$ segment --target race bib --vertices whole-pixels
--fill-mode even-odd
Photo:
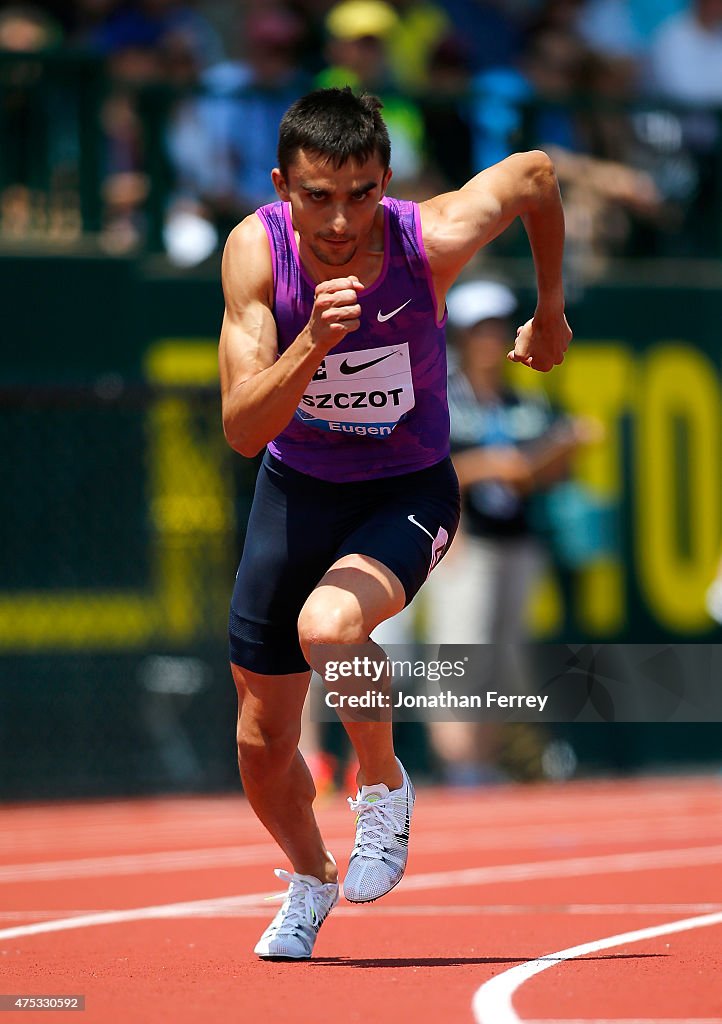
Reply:
[[[328,431],[380,438],[389,436],[397,424],[413,409],[415,402],[408,343],[326,356],[308,386],[296,411],[295,417],[307,425]]]

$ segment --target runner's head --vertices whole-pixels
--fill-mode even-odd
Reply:
[[[370,94],[355,95],[349,87],[316,90],[297,100],[284,115],[280,124],[278,148],[278,165],[282,175],[287,178],[289,168],[301,150],[311,156],[324,158],[336,170],[351,160],[361,164],[376,155],[385,173],[390,164],[390,145],[388,131],[380,113],[382,103]]]
[[[324,266],[343,267],[353,260],[361,245],[366,245],[379,225],[379,205],[391,177],[388,133],[380,114],[380,102],[371,96],[356,96],[349,88],[319,90],[300,99],[287,112],[281,123],[278,154],[279,166],[271,173],[278,196],[291,206],[293,224],[303,245]]]

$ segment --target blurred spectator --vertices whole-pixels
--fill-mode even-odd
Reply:
[[[599,273],[608,254],[622,251],[629,234],[629,215],[654,220],[662,215],[662,197],[654,180],[646,170],[636,168],[619,159],[598,158],[589,152],[588,112],[583,105],[590,83],[590,72],[597,62],[574,33],[557,28],[543,28],[531,37],[518,69],[493,69],[475,78],[478,96],[472,111],[474,134],[474,161],[479,169],[501,160],[516,149],[538,147],[552,155],[564,193],[571,264],[581,278]]]
[[[389,39],[400,23],[394,8],[381,0],[343,0],[331,8],[326,19],[328,37],[326,55],[329,66],[317,76],[317,87],[348,86],[373,92],[382,100],[384,119],[388,127],[392,150],[392,163],[396,187],[401,182],[412,184],[422,175],[424,153],[424,127],[421,112],[414,102],[399,94],[392,70],[389,49]]]
[[[170,18],[165,23],[170,25],[154,46],[125,46],[111,52],[108,63],[121,87],[107,104],[106,119],[111,154],[109,179],[106,185],[110,222],[105,236],[115,250],[130,248],[144,231],[140,211],[147,194],[142,123],[137,110],[137,88],[157,82],[172,88],[166,99],[167,111],[165,143],[170,179],[164,236],[169,258],[186,267],[207,258],[239,220],[254,209],[276,197],[269,173],[275,163],[278,122],[289,105],[308,87],[308,80],[298,68],[297,47],[304,28],[298,17],[280,7],[251,15],[243,27],[242,42],[248,58],[207,64],[209,52],[204,35],[197,32],[193,20]]]
[[[477,95],[472,111],[474,131],[474,163],[478,171],[497,162],[522,146],[553,144],[572,151],[582,149],[583,143],[573,111],[569,106],[578,96],[581,71],[587,54],[578,38],[569,32],[556,29],[544,29],[531,36],[515,67],[497,66],[474,77],[473,85]],[[533,138],[525,137],[525,108],[538,100],[544,105],[534,108]]]
[[[161,73],[161,65],[158,51],[150,46],[131,42],[115,49],[107,56],[106,64],[111,87],[101,107],[101,124],[105,139],[105,173],[103,185],[103,195],[105,211],[102,243],[110,251],[119,253],[129,251],[138,245],[144,237],[145,227],[143,208],[149,193],[149,182],[144,141],[143,121],[139,108],[139,97],[143,89],[159,80]]]
[[[449,32],[452,26],[443,7],[428,0],[392,0],[398,19],[395,29],[391,32],[388,42],[390,56],[395,78],[401,88],[412,93],[425,88],[429,83],[429,65],[432,54],[440,42]]]
[[[54,187],[67,154],[68,134],[72,135],[72,126],[68,122],[69,115],[61,93],[50,94],[45,66],[30,55],[49,51],[62,43],[62,34],[57,23],[38,6],[12,5],[0,11],[0,52],[28,54],[28,59],[0,65],[0,123],[3,135],[1,160],[2,190],[0,197],[0,215],[3,233],[22,237],[36,228],[47,229],[46,195]]]
[[[528,13],[527,5],[512,3],[507,0],[444,0],[444,6],[454,28],[454,33],[468,43],[472,71],[479,72],[487,68],[510,66],[516,61],[522,45],[522,26]]]
[[[525,24],[527,36],[534,36],[546,30],[557,30],[562,33],[577,34],[577,24],[583,0],[543,0]]]
[[[355,84],[378,91],[397,86],[390,60],[389,39],[400,23],[393,6],[381,0],[343,0],[331,8],[325,22],[327,33],[326,55],[329,67],[322,73],[320,84],[338,85]]]
[[[676,103],[702,107],[722,105],[722,0],[692,0],[690,8],[668,19],[658,30],[651,41],[649,87],[653,96],[660,96]],[[699,109],[679,114],[684,144],[695,159],[698,178],[695,202],[685,224],[685,233],[688,251],[680,250],[679,255],[696,254],[711,255],[718,251],[718,232],[708,213],[711,205],[720,198],[718,160],[713,158],[720,138],[715,112]]]
[[[576,24],[579,32],[591,50],[610,57],[640,58],[648,49],[651,38],[659,26],[671,16],[687,8],[689,0],[586,0],[581,6]]]
[[[203,65],[193,36],[183,30],[175,29],[162,38],[159,49],[163,78],[179,95],[167,110],[165,141],[171,180],[168,208],[165,212],[164,243],[169,259],[176,264],[188,266],[202,262],[217,248],[219,239],[214,223],[214,202],[219,196],[219,169],[223,164],[227,148],[213,135],[207,114],[212,101],[194,94],[202,85]]]
[[[189,6],[177,0],[135,0],[115,6],[99,1],[104,14],[99,20],[97,4],[90,0],[82,0],[85,24],[82,28],[87,44],[105,56],[112,89],[103,106],[102,121],[106,139],[106,175],[104,183],[105,223],[102,239],[105,247],[114,252],[125,252],[137,246],[145,236],[144,207],[149,194],[148,159],[144,119],[140,107],[141,98],[147,87],[162,84],[183,84],[194,79],[194,69],[222,60],[223,51],[220,39],[208,21]],[[184,71],[179,70],[182,61],[187,65]]]
[[[58,24],[41,6],[20,4],[4,7],[0,12],[0,49],[11,52],[37,52],[46,51],[59,45],[62,41],[62,33]]]
[[[190,7],[179,0],[132,0],[130,2],[110,11],[97,27],[90,38],[91,44],[101,52],[107,54],[129,49],[151,50],[157,48],[164,36],[173,31],[184,31],[192,36],[204,66],[223,60],[224,50],[220,39],[208,21]]]
[[[48,15],[61,27],[66,41],[77,42],[83,32],[84,26],[97,25],[108,15],[111,10],[119,7],[123,0],[43,0],[42,5],[43,11]]]
[[[440,41],[430,56],[428,90],[419,102],[423,113],[427,143],[427,153],[432,169],[439,177],[437,192],[459,187],[473,176],[472,161],[472,140],[467,95],[471,86],[469,52],[463,40],[453,34]]]
[[[279,122],[291,103],[310,87],[309,78],[299,65],[298,49],[304,34],[304,23],[287,8],[275,8],[250,15],[244,26],[245,60],[227,61],[209,68],[200,76],[206,98],[196,103],[193,115],[203,127],[189,129],[185,134],[186,180],[196,177],[198,197],[209,205],[223,235],[247,213],[276,198],[269,174],[276,162],[276,148]],[[173,145],[179,173],[184,171],[179,136]],[[206,158],[194,152],[196,138],[214,165],[209,168]]]
[[[513,346],[512,316],[518,305],[510,289],[496,282],[474,280],[453,287],[447,299],[449,323],[457,343],[458,364],[452,367],[449,382],[452,454],[462,490],[462,530],[448,554],[431,575],[426,586],[427,638],[429,643],[489,645],[483,654],[484,679],[478,680],[480,690],[495,689],[501,692],[533,692],[521,646],[526,638],[525,623],[529,594],[540,574],[544,559],[543,547],[535,534],[531,510],[532,499],[568,474],[572,455],[579,445],[595,439],[596,431],[587,421],[563,419],[555,414],[541,392],[517,391],[505,382],[506,354]],[[438,722],[431,724],[431,741],[450,782],[471,783],[494,779],[504,730],[496,723]]]
[[[616,237],[625,245],[625,253],[649,254],[662,249],[671,235],[681,227],[685,213],[697,187],[698,176],[693,159],[685,146],[680,118],[674,111],[656,108],[635,109],[634,101],[638,94],[638,61],[628,56],[594,54],[589,62],[586,71],[586,90],[596,101],[584,116],[584,135],[589,151],[607,162],[598,165],[604,173],[600,175],[601,199],[616,200],[612,208],[609,202],[603,202],[601,212],[609,238]]]
[[[650,53],[651,71],[651,87],[661,95],[680,102],[715,105],[722,103],[722,0],[692,0],[691,6],[668,20],[658,29],[652,41]]]

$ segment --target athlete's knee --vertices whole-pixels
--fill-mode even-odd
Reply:
[[[313,648],[317,645],[365,643],[369,636],[359,604],[349,595],[348,599],[335,599],[331,602],[327,597],[312,593],[301,611],[298,622],[299,642],[305,658],[309,664],[313,665]]]

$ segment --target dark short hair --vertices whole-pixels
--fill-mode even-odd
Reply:
[[[319,89],[300,98],[287,110],[280,123],[278,148],[278,166],[285,178],[289,166],[299,150],[304,149],[325,157],[337,169],[350,160],[364,162],[377,154],[385,171],[390,164],[390,142],[387,128],[381,116],[382,102],[376,97],[368,93],[356,94],[348,87]]]

